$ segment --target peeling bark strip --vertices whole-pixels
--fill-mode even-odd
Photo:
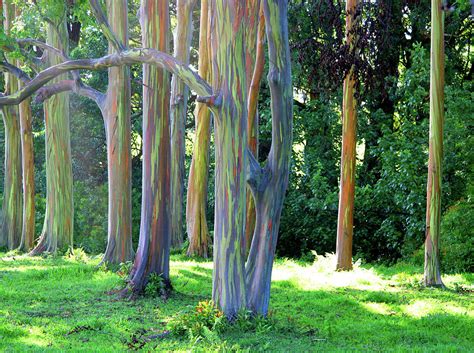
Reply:
[[[4,190],[2,210],[3,210],[3,220],[1,225],[0,242],[0,246],[5,246],[11,249],[17,248],[20,244],[22,229],[22,199],[21,192],[22,186],[21,144],[19,118],[19,109],[16,107],[4,107],[2,110],[5,129],[5,156],[4,165],[5,169],[4,182]],[[11,0],[7,0],[3,6],[4,28],[6,33],[9,34],[15,15],[15,7]],[[10,73],[5,73],[5,86],[6,90],[5,94],[11,94],[18,90],[18,79]]]
[[[69,98],[68,93],[60,93],[47,100],[44,105],[46,138],[46,169],[47,189],[46,212],[42,234],[36,247],[31,251],[30,255],[36,255],[46,252],[54,253],[59,249],[72,248],[73,242],[73,221],[74,217],[73,204],[73,192],[69,116]],[[47,32],[47,43],[67,54],[67,34],[66,21],[53,24],[48,23]],[[57,55],[49,53],[48,58],[48,65],[55,65],[63,60]],[[31,80],[21,91],[25,89],[35,80]],[[62,77],[58,77],[57,82]]]
[[[212,85],[215,90],[220,92],[222,103],[215,111],[215,166],[216,170],[215,185],[215,210],[214,243],[213,299],[230,319],[234,318],[240,309],[244,308],[246,303],[245,276],[244,272],[246,196],[246,182],[245,175],[247,163],[247,95],[245,47],[246,18],[245,20],[246,0],[211,0],[211,45]]]
[[[196,139],[194,142],[193,154],[189,174],[187,196],[186,218],[187,232],[189,242],[189,246],[187,252],[187,256],[198,256],[207,258],[210,239],[208,229],[206,215],[208,183],[209,156],[210,142],[211,113],[207,105],[198,102],[196,105],[195,118]],[[198,63],[199,75],[210,82],[210,71],[209,48],[208,43],[209,11],[208,0],[201,0],[199,47],[199,61]]]
[[[143,157],[142,202],[139,245],[130,277],[129,288],[125,288],[124,295],[131,291],[135,294],[140,292],[145,288],[150,274],[155,273],[162,276],[169,285],[169,262],[171,235],[170,212],[170,161],[171,157],[170,146],[170,119],[169,112],[170,92],[169,73],[163,69],[148,65],[143,65]],[[140,10],[140,21],[142,29],[142,46],[159,49],[164,52],[169,51],[169,2],[165,0],[142,0]]]
[[[102,261],[113,264],[119,264],[133,259],[134,254],[132,246],[132,207],[131,194],[132,190],[131,157],[131,102],[130,69],[126,66],[109,68],[108,75],[108,86],[105,100],[103,107],[107,146],[108,174],[108,238],[107,247]],[[116,53],[116,42],[120,43],[120,47],[125,49],[128,45],[128,8],[126,0],[107,0],[107,15],[111,25],[110,34],[115,38],[112,42],[109,38],[109,53]]]
[[[440,227],[441,215],[441,182],[443,150],[444,99],[444,17],[441,0],[431,0],[431,54],[430,77],[430,115],[428,171],[427,192],[426,227],[425,253],[424,284],[427,286],[443,286],[440,271],[439,248]]]
[[[185,170],[185,129],[189,88],[177,77],[173,75],[171,86],[171,195],[171,218],[172,234],[171,247],[176,248],[181,247],[183,240],[183,201]],[[184,64],[189,66],[191,41],[193,32],[192,13],[197,0],[177,0],[177,26],[174,41],[174,54],[175,58]]]
[[[259,167],[257,160],[251,155],[248,176],[250,185],[254,196],[256,209],[256,224],[246,268],[247,308],[254,313],[267,315],[270,296],[271,274],[276,247],[282,207],[288,183],[292,141],[293,101],[293,93],[291,75],[291,60],[288,41],[287,0],[264,0],[266,31],[269,49],[269,68],[268,79],[271,95],[272,129],[272,145],[264,168]]]
[[[356,100],[354,94],[354,89],[355,81],[353,75],[353,66],[343,82],[342,134],[341,165],[340,186],[338,219],[336,253],[337,261],[336,270],[352,270],[352,265],[353,214],[354,208],[355,186],[356,150],[356,131],[357,121]],[[347,0],[346,5],[346,40],[348,45],[353,49],[355,39],[351,32],[354,25],[355,17],[355,11],[358,4],[359,0]]]

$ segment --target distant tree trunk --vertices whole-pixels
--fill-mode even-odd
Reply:
[[[124,295],[140,293],[146,286],[150,274],[154,273],[160,275],[169,287],[169,261],[171,238],[170,191],[170,169],[171,165],[170,138],[170,114],[169,110],[170,96],[170,77],[168,72],[151,65],[143,65],[143,163],[141,219],[139,244],[134,264],[130,276],[129,287],[125,289]],[[169,0],[142,0],[139,14],[142,31],[142,45],[146,48],[154,48],[164,52],[169,52]]]
[[[266,31],[269,49],[269,68],[268,79],[271,96],[272,126],[272,145],[265,165],[262,169],[255,158],[250,153],[249,182],[255,199],[256,213],[256,224],[246,268],[247,307],[254,313],[267,315],[270,296],[271,274],[278,236],[281,212],[288,183],[292,144],[292,138],[293,92],[291,74],[291,59],[288,40],[287,0],[265,0],[265,13]]]
[[[431,54],[430,77],[430,116],[429,149],[427,194],[426,227],[425,254],[424,281],[426,286],[443,286],[440,271],[439,248],[440,227],[441,215],[441,182],[443,150],[444,99],[444,17],[441,0],[431,0]]]
[[[344,80],[343,93],[342,124],[343,128],[342,132],[341,167],[339,204],[336,251],[337,263],[336,270],[352,270],[352,249],[355,182],[356,154],[356,132],[357,120],[356,101],[354,95],[354,89],[355,81],[353,75],[353,67]],[[353,48],[355,39],[351,31],[353,27],[355,18],[355,11],[358,4],[358,0],[347,0],[346,5],[346,35],[348,45]]]
[[[171,218],[172,234],[171,247],[176,248],[181,247],[183,240],[183,201],[185,170],[185,128],[187,112],[187,103],[189,92],[189,88],[175,75],[173,75],[171,87],[171,191]],[[192,13],[197,0],[177,0],[177,26],[175,34],[174,47],[174,55],[176,59],[189,66],[191,42],[193,31]]]
[[[5,171],[4,180],[3,203],[2,207],[3,213],[3,219],[0,237],[0,246],[6,246],[10,249],[14,249],[20,245],[22,229],[22,207],[21,184],[22,177],[21,166],[21,144],[19,118],[19,111],[17,106],[11,106],[2,108],[5,131]],[[4,26],[5,32],[9,34],[15,15],[15,7],[11,1],[5,1],[3,8]],[[16,77],[10,74],[5,74],[5,93],[10,94],[18,91],[18,81]]]
[[[103,262],[114,264],[132,260],[134,255],[132,244],[132,213],[131,190],[132,186],[131,163],[131,102],[130,69],[126,66],[110,68],[108,72],[109,79],[104,108],[104,119],[106,131],[107,146],[109,191],[108,206],[108,241],[106,250],[103,258]],[[107,0],[107,14],[112,31],[126,49],[128,46],[128,8],[126,0]],[[109,53],[117,52],[109,41]]]
[[[70,138],[69,111],[69,93],[59,93],[45,101],[44,107],[46,138],[46,174],[47,186],[46,211],[43,229],[39,242],[30,254],[37,255],[46,252],[55,253],[58,249],[73,248],[73,223],[74,218],[73,201],[73,185]],[[67,30],[64,16],[62,21],[54,24],[48,23],[47,28],[47,43],[67,54]],[[48,66],[52,66],[60,63],[63,60],[52,52],[48,54]],[[58,83],[64,76],[54,80]]]
[[[22,166],[23,178],[22,177],[23,195],[23,210],[22,233],[19,249],[26,252],[30,251],[34,247],[35,227],[35,190],[34,167],[34,158],[33,141],[32,124],[31,99],[27,99],[19,105],[19,110],[21,134]]]
[[[249,7],[250,23],[248,34],[248,45],[257,50],[247,50],[247,78],[249,87],[247,107],[248,105],[248,120],[247,124],[249,149],[258,161],[258,110],[257,110],[261,79],[263,75],[265,55],[264,51],[265,31],[265,23],[263,1],[256,1],[254,0],[251,7]],[[246,237],[246,242],[247,252],[250,249],[252,238],[254,232],[256,219],[254,199],[249,188],[247,195]],[[258,11],[258,18],[256,15]]]
[[[198,256],[207,258],[210,239],[206,217],[208,182],[209,156],[210,142],[211,113],[207,105],[197,102],[195,113],[195,122],[196,138],[194,144],[193,154],[189,174],[187,196],[186,217],[187,231],[189,242],[189,246],[187,252],[187,256]],[[200,76],[209,81],[210,80],[209,51],[208,43],[209,11],[208,0],[201,0],[201,7],[199,45],[199,58],[198,67]]]
[[[248,24],[245,17],[246,0],[231,0],[225,1],[211,0],[211,42],[212,84],[214,91],[219,93],[219,104],[214,108],[215,126],[215,166],[216,170],[215,185],[215,212],[213,253],[214,257],[213,286],[212,298],[230,319],[234,318],[240,309],[244,308],[246,304],[245,275],[244,267],[245,259],[246,172],[248,154],[247,149],[247,94],[245,52],[245,32]]]

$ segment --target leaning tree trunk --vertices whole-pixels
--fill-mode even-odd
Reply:
[[[132,246],[132,212],[131,191],[132,187],[131,162],[131,102],[130,69],[126,66],[110,68],[108,72],[109,79],[104,108],[104,119],[106,131],[108,167],[109,195],[108,200],[108,241],[106,250],[102,261],[107,263],[118,264],[133,259],[134,254]],[[107,15],[115,38],[121,42],[125,49],[128,45],[128,8],[126,0],[107,0]],[[109,42],[109,53],[116,52],[112,43]]]
[[[211,40],[212,84],[214,91],[220,94],[213,110],[215,119],[215,166],[216,170],[215,185],[215,205],[213,290],[212,295],[213,299],[230,319],[234,318],[240,309],[244,308],[246,304],[245,277],[244,265],[245,257],[246,176],[247,156],[247,90],[245,64],[245,33],[247,24],[245,16],[246,0],[230,0],[223,2],[219,0],[211,0]]]
[[[23,179],[22,177],[23,195],[23,209],[22,234],[19,249],[26,252],[30,251],[34,247],[35,225],[35,190],[34,167],[33,135],[32,130],[32,124],[31,99],[27,99],[19,105],[19,111],[21,135],[22,167]]]
[[[6,246],[10,249],[14,249],[20,245],[22,226],[22,207],[21,184],[22,177],[21,166],[21,144],[19,118],[19,111],[17,106],[12,106],[2,108],[5,131],[5,169],[3,199],[3,218],[0,237],[0,246]],[[5,1],[3,8],[4,26],[5,32],[9,34],[15,15],[15,7],[11,1]],[[5,74],[5,93],[10,94],[18,91],[18,82],[17,78],[10,74]]]
[[[353,216],[354,208],[355,184],[356,152],[356,129],[357,123],[356,100],[354,94],[354,88],[355,82],[354,77],[353,66],[344,80],[343,93],[342,123],[343,127],[342,132],[341,165],[339,202],[336,253],[337,263],[336,270],[352,270],[352,265]],[[355,19],[355,11],[359,0],[347,0],[346,5],[346,40],[352,51],[353,50],[355,38],[352,32]]]
[[[172,232],[171,247],[178,248],[182,246],[183,238],[183,202],[185,171],[185,128],[187,112],[187,105],[189,89],[179,77],[173,76],[171,86],[171,190],[171,226]],[[193,30],[192,15],[196,0],[177,0],[177,26],[175,34],[174,47],[174,57],[186,65],[189,65],[191,43]]]
[[[247,124],[249,149],[258,161],[258,113],[257,109],[260,86],[261,79],[263,75],[265,55],[264,51],[265,31],[265,25],[263,1],[256,1],[254,0],[249,7],[250,24],[247,36],[247,45],[251,47],[247,49],[246,59],[247,67],[247,82],[249,86],[248,99],[247,103],[248,109],[248,120]],[[247,193],[246,239],[246,249],[250,249],[252,238],[254,232],[256,219],[254,200],[250,190]]]
[[[189,172],[186,211],[186,221],[189,244],[187,252],[187,256],[198,256],[207,258],[210,239],[209,234],[206,216],[208,184],[209,155],[210,143],[211,113],[207,105],[197,102],[195,113],[195,122],[196,138],[194,144],[192,160]],[[209,17],[209,11],[208,0],[201,0],[199,46],[199,58],[198,67],[200,76],[209,81],[210,77],[208,37]]]
[[[430,78],[430,119],[429,142],[428,177],[427,188],[426,230],[425,251],[424,284],[427,286],[443,286],[440,272],[439,249],[439,244],[441,213],[441,181],[443,150],[444,97],[444,17],[441,0],[431,0],[431,55]]]
[[[271,96],[272,126],[272,145],[265,165],[262,169],[255,158],[250,153],[249,178],[249,184],[254,195],[256,210],[256,224],[249,255],[246,265],[247,308],[257,314],[266,315],[268,311],[272,268],[276,247],[282,207],[288,183],[292,144],[292,110],[293,94],[291,76],[291,60],[288,39],[287,6],[288,2],[284,0],[265,0],[265,13],[266,31],[269,49],[269,68],[268,79]]]
[[[170,144],[170,114],[169,110],[170,94],[169,72],[150,65],[143,65],[143,162],[141,218],[139,244],[135,260],[130,277],[129,286],[125,289],[124,294],[138,294],[144,289],[149,279],[149,275],[153,273],[161,276],[169,287],[169,262],[171,238],[170,207],[170,163],[171,159]],[[144,47],[157,49],[163,52],[169,52],[169,0],[142,0],[139,14],[142,31],[142,43]]]
[[[74,218],[73,201],[73,185],[70,138],[69,109],[69,93],[60,93],[48,99],[44,104],[46,139],[46,174],[47,186],[46,211],[42,234],[36,247],[31,251],[31,255],[36,255],[46,252],[54,253],[59,249],[72,248],[73,242],[73,222]],[[47,44],[59,49],[66,54],[68,48],[66,21],[62,21],[54,24],[49,23],[47,30]],[[63,60],[51,52],[48,56],[48,65],[52,66],[60,63]],[[62,77],[58,77],[54,82],[59,82]]]

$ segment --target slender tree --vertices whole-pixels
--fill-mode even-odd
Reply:
[[[211,119],[211,112],[206,104],[197,102],[195,112],[195,123],[196,137],[194,143],[193,154],[189,174],[187,195],[186,216],[187,236],[188,234],[189,244],[187,252],[187,256],[194,256],[207,257],[210,239],[206,216],[208,181],[209,157],[210,141]],[[208,42],[209,24],[209,5],[208,0],[201,0],[200,19],[199,46],[199,52],[198,65],[199,75],[210,82],[210,63]]]
[[[60,93],[46,100],[44,107],[46,138],[46,176],[47,184],[46,211],[42,234],[37,245],[29,254],[36,255],[46,252],[54,253],[59,249],[72,248],[73,242],[73,222],[74,224],[72,169],[70,138],[69,113],[69,98],[68,93]],[[67,31],[65,17],[61,19],[56,18],[48,20],[47,27],[47,44],[67,54],[68,49]],[[62,57],[53,52],[49,52],[47,56],[47,66],[52,66],[62,62]],[[59,82],[66,77],[57,77],[54,82]],[[62,4],[62,12],[66,11],[65,4]]]
[[[251,49],[256,48],[256,50],[251,50],[247,49],[247,78],[249,87],[247,104],[248,106],[248,120],[247,124],[249,149],[258,161],[258,113],[257,108],[260,89],[260,83],[263,75],[265,56],[264,50],[265,32],[265,25],[263,1],[253,1],[249,7],[250,23],[249,30],[247,36],[247,44]],[[247,193],[246,239],[246,248],[250,249],[251,242],[255,227],[256,216],[255,213],[255,204],[250,189]],[[255,15],[259,7],[260,7],[258,21]]]
[[[268,43],[269,65],[268,79],[271,96],[272,128],[272,142],[269,154],[262,169],[251,153],[248,175],[248,181],[255,199],[256,215],[256,224],[246,268],[247,308],[255,313],[266,315],[268,311],[270,292],[272,267],[277,243],[281,212],[288,183],[292,144],[293,92],[291,74],[291,59],[288,40],[287,0],[264,0],[265,12],[266,34]]]
[[[424,284],[427,286],[443,286],[440,271],[439,248],[440,227],[441,215],[441,183],[443,148],[444,101],[444,23],[443,2],[440,0],[431,0],[431,53],[430,76],[430,118],[429,141],[428,177],[427,188],[426,229],[425,251]]]
[[[337,261],[336,270],[352,270],[352,253],[353,221],[355,186],[356,148],[356,131],[357,121],[356,100],[354,94],[354,70],[352,66],[343,83],[342,131],[341,166],[338,219],[336,253]],[[346,3],[346,37],[347,45],[353,50],[356,38],[353,34],[352,30],[354,26],[356,9],[359,0],[348,0]]]
[[[0,246],[6,246],[10,249],[14,249],[20,245],[22,230],[22,196],[21,192],[22,186],[21,182],[22,178],[21,159],[21,143],[19,117],[19,110],[17,106],[10,106],[2,109],[5,132],[5,169],[3,199],[3,218],[0,236]],[[15,16],[15,6],[11,0],[5,0],[3,6],[4,28],[6,35],[10,34]],[[13,74],[5,73],[5,94],[11,94],[18,90],[19,81]]]
[[[181,247],[183,240],[183,204],[185,169],[185,127],[187,112],[187,103],[189,92],[189,88],[177,77],[173,75],[171,86],[171,195],[171,224],[172,234],[171,247],[176,248]],[[192,15],[196,0],[177,0],[177,27],[175,31],[174,44],[174,57],[186,65],[189,65],[190,55],[190,51],[193,29]]]
[[[169,261],[171,238],[170,198],[171,194],[170,177],[171,157],[170,134],[170,79],[168,71],[149,65],[143,65],[143,162],[141,218],[139,244],[134,264],[130,276],[129,287],[125,289],[124,295],[130,291],[134,294],[141,292],[147,283],[150,274],[154,273],[162,277],[167,287],[170,287],[169,276]],[[169,0],[142,0],[139,15],[142,31],[142,46],[157,49],[165,53],[169,51]]]
[[[131,196],[132,190],[131,159],[131,102],[130,69],[126,66],[109,68],[108,73],[108,86],[103,107],[107,144],[108,176],[109,187],[108,206],[108,238],[107,247],[103,258],[104,262],[115,264],[132,260],[134,255],[132,244],[132,207]],[[107,14],[110,30],[104,31],[109,42],[109,53],[113,53],[119,50],[125,50],[128,46],[128,8],[126,0],[107,0]],[[92,4],[97,17],[103,16],[95,0]]]

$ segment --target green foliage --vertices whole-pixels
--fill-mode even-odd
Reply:
[[[466,199],[459,202],[449,208],[442,218],[441,231],[442,238],[441,240],[441,250],[442,258],[441,263],[443,271],[448,273],[465,272],[474,272],[474,186],[471,184],[470,196]]]
[[[180,336],[187,336],[192,342],[202,338],[215,338],[213,334],[221,332],[227,324],[227,320],[223,313],[216,306],[212,300],[200,301],[195,307],[191,308],[184,312],[179,314],[168,323],[168,329],[174,334]]]
[[[149,275],[149,278],[147,284],[145,288],[145,295],[150,296],[165,296],[166,294],[166,284],[161,274],[153,273]]]

